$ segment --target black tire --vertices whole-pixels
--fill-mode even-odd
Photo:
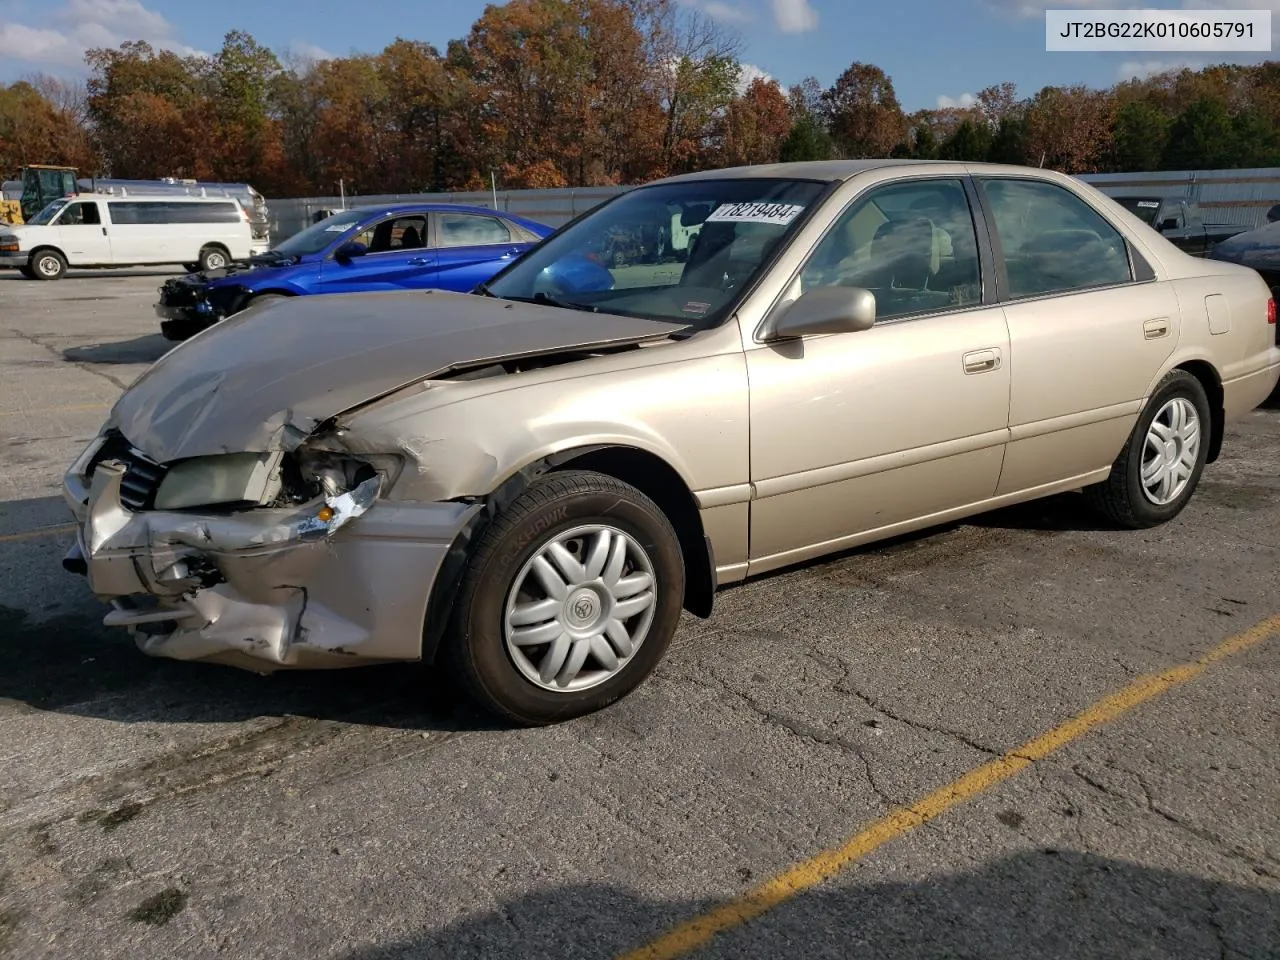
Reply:
[[[230,255],[224,248],[214,245],[209,245],[200,250],[198,267],[201,272],[222,269],[230,264]]]
[[[1204,387],[1196,377],[1183,370],[1173,370],[1161,380],[1139,418],[1122,452],[1115,462],[1107,479],[1084,490],[1087,501],[1095,511],[1118,525],[1132,529],[1148,528],[1168,522],[1180,513],[1194,494],[1205,465],[1211,440],[1212,420],[1210,406]],[[1142,470],[1148,434],[1152,423],[1170,402],[1179,399],[1187,401],[1194,407],[1199,420],[1199,444],[1194,465],[1182,491],[1168,503],[1160,504],[1149,497],[1142,483]]]
[[[199,271],[200,267],[199,263],[185,263],[181,265],[184,270],[189,273],[194,273]]]
[[[42,249],[33,252],[29,260],[29,268],[34,279],[45,281],[59,280],[65,276],[67,265],[66,259],[59,251],[52,249]]]
[[[477,704],[505,720],[524,726],[544,725],[598,711],[634,690],[656,667],[675,633],[683,603],[685,568],[677,534],[659,507],[639,490],[610,476],[588,471],[568,471],[551,475],[535,483],[496,518],[481,537],[464,574],[444,643],[445,661]],[[553,538],[583,524],[606,524],[623,532],[645,551],[653,570],[656,593],[653,617],[641,642],[629,659],[604,681],[582,690],[558,692],[540,687],[522,673],[507,648],[503,627],[507,598],[524,566]]]

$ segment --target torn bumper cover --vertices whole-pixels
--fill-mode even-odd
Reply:
[[[256,507],[229,512],[132,510],[121,501],[126,464],[113,459],[98,462],[89,480],[75,468],[65,477],[64,494],[81,527],[63,566],[86,576],[93,592],[113,605],[104,623],[129,628],[142,652],[155,656],[217,662],[262,672],[288,667],[329,667],[420,658],[427,605],[434,579],[453,542],[480,507],[472,504],[379,501],[380,477],[372,478],[341,494],[286,508]]]

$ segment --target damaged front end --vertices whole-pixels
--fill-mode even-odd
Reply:
[[[81,525],[77,541],[64,560],[65,568],[85,576],[95,594],[112,604],[104,623],[129,628],[142,652],[157,656],[218,662],[265,672],[284,667],[321,667],[418,658],[428,595],[437,568],[477,507],[458,503],[388,502],[379,496],[395,482],[401,460],[395,456],[355,456],[332,450],[297,449],[194,457],[161,465],[148,457],[116,430],[108,429],[89,446],[66,475],[63,493]]]

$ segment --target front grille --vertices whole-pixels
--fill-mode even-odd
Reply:
[[[110,460],[117,460],[125,464],[126,471],[121,484],[121,502],[131,510],[143,510],[153,506],[155,494],[167,471],[166,467],[152,460],[131,446],[121,433],[112,430],[89,464],[87,474],[90,479],[99,463]]]

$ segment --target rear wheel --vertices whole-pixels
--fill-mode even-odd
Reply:
[[[229,262],[229,255],[224,249],[214,246],[207,246],[200,251],[198,268],[204,272],[226,268]]]
[[[1174,370],[1163,378],[1144,409],[1124,450],[1114,464],[1107,480],[1086,489],[1085,493],[1091,505],[1104,516],[1120,525],[1136,529],[1155,526],[1170,520],[1182,511],[1194,493],[1206,463],[1212,426],[1210,406],[1204,388],[1197,378],[1184,370]]]
[[[36,251],[30,258],[29,267],[36,279],[43,280],[56,280],[64,277],[67,267],[67,262],[60,252],[50,249]]]
[[[608,475],[573,470],[538,481],[495,520],[481,539],[464,576],[446,643],[446,655],[459,679],[481,706],[521,725],[542,725],[597,711],[631,692],[654,670],[674,635],[683,602],[685,571],[677,534],[659,507],[639,490]]]

